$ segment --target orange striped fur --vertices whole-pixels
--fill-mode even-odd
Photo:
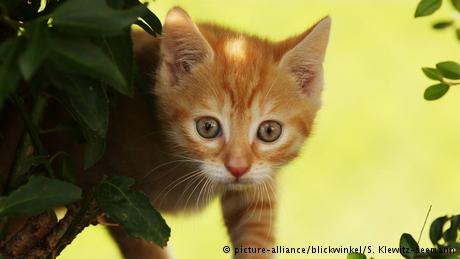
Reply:
[[[152,87],[156,102],[157,122],[151,126],[158,133],[149,140],[143,140],[136,148],[130,144],[132,150],[127,150],[123,143],[118,143],[117,153],[137,159],[128,168],[143,180],[141,188],[149,194],[158,209],[171,212],[200,209],[215,197],[220,197],[225,221],[232,242],[235,247],[244,246],[269,247],[275,245],[276,191],[276,175],[280,168],[297,156],[301,147],[311,131],[316,112],[320,107],[320,97],[323,83],[322,66],[329,35],[330,18],[326,17],[305,32],[281,42],[273,42],[210,24],[195,25],[184,10],[177,7],[168,12],[161,39],[150,38],[144,33],[136,32],[133,37],[135,54],[142,71],[157,81]],[[213,117],[220,126],[220,135],[210,139],[204,138],[197,129],[197,121],[204,117]],[[258,136],[259,126],[267,121],[274,121],[281,126],[281,135],[271,143],[263,140]],[[135,249],[126,244],[126,239],[118,238],[126,258],[141,258],[146,252],[138,244]],[[249,255],[239,254],[234,258],[272,258],[271,254]],[[146,157],[134,155],[133,150],[150,150]],[[153,58],[160,55],[159,63]],[[154,64],[148,64],[149,56]],[[112,163],[121,163],[113,158]],[[160,46],[159,54],[155,50]]]

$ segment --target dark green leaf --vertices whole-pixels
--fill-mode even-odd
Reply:
[[[366,256],[364,254],[356,253],[350,253],[347,255],[347,259],[366,259]]]
[[[444,62],[441,62],[436,65],[437,69],[445,78],[452,79],[460,79],[460,64],[457,63],[453,61],[448,61]]]
[[[67,155],[63,157],[62,162],[61,171],[61,175],[63,179],[69,182],[74,183],[76,182],[76,178],[77,172],[76,166],[74,162],[70,156],[68,155]]]
[[[99,42],[107,56],[111,58],[112,62],[116,64],[119,70],[123,75],[127,82],[126,94],[129,96],[134,96],[134,57],[133,52],[132,41],[130,31],[125,32],[125,33],[118,36],[103,38]]]
[[[54,35],[51,41],[52,57],[51,57],[55,67],[65,72],[73,74],[86,75],[105,81],[112,85],[118,92],[129,95],[131,91],[127,84],[127,82],[118,68],[111,60],[97,45],[86,39],[59,35]]]
[[[142,19],[137,24],[143,28],[145,30],[147,26],[151,29],[145,31],[147,32],[154,36],[161,34],[162,30],[162,26],[161,22],[155,14],[149,10],[147,10],[147,12],[141,17]],[[141,22],[144,25],[140,25]]]
[[[443,230],[443,227],[447,219],[447,217],[445,216],[437,218],[433,221],[430,227],[430,234],[429,232],[431,242],[434,244],[437,244],[440,239],[441,239]]]
[[[424,98],[427,100],[436,100],[440,98],[445,95],[448,91],[450,87],[449,85],[441,83],[442,84],[439,84],[433,85],[427,88],[424,93]]]
[[[69,183],[40,176],[32,176],[27,183],[19,188],[8,196],[0,198],[0,217],[13,216],[34,215],[51,208],[77,201],[81,198],[81,189],[78,187]]]
[[[435,23],[432,25],[433,29],[444,29],[449,27],[454,24],[454,21],[452,20],[449,20],[445,21],[439,21]]]
[[[446,241],[444,242],[455,241],[457,238],[457,229],[451,228],[447,229],[443,234],[443,239]]]
[[[415,17],[418,17],[430,15],[432,14],[440,8],[442,4],[442,0],[421,0],[418,5],[415,13]]]
[[[2,108],[4,100],[8,97],[8,95],[14,91],[19,81],[20,77],[20,72],[16,60],[16,58],[20,43],[18,38],[11,38],[1,43],[0,48],[0,109]]]
[[[53,23],[57,28],[61,28],[71,32],[75,32],[88,33],[97,36],[104,36],[120,34],[127,28],[136,21],[138,17],[143,16],[148,9],[142,5],[138,5],[128,9],[122,10],[110,8],[107,4],[105,0],[67,0],[52,13]]]
[[[101,159],[105,152],[106,148],[106,143],[105,139],[91,133],[85,133],[85,137],[87,140],[85,147],[84,154],[84,168],[85,170],[91,167],[97,162]]]
[[[452,227],[456,228],[456,229],[460,230],[460,215],[456,215],[452,217],[451,221]]]
[[[20,55],[19,60],[19,67],[23,75],[26,80],[30,80],[43,61],[46,57],[48,53],[48,27],[46,22],[32,22],[26,29],[25,34],[28,40],[27,48],[25,52]]]
[[[64,103],[79,122],[83,123],[85,127],[96,133],[102,138],[104,138],[107,131],[109,111],[108,98],[104,89],[99,82],[82,77],[66,75],[56,73],[51,75],[52,84],[64,95]]]
[[[458,217],[453,217],[450,222],[450,226],[443,234],[443,238],[445,242],[452,242],[456,241],[457,237],[458,225],[460,223]]]
[[[48,160],[47,156],[32,156],[27,158],[26,158],[19,163],[18,166],[16,173],[18,175],[23,175],[27,173],[32,168],[41,165],[45,164]]]
[[[458,40],[460,40],[460,29],[456,29],[456,35]]]
[[[423,67],[422,70],[427,77],[431,79],[439,81],[443,80],[443,78],[442,76],[435,68]]]
[[[144,193],[129,188],[134,184],[134,179],[123,177],[114,177],[101,183],[96,190],[95,196],[99,205],[109,217],[113,219],[124,227],[128,234],[135,237],[140,237],[148,241],[152,241],[161,246],[165,246],[170,234],[170,230],[165,221],[157,211],[152,206],[148,197]]]
[[[460,0],[451,0],[452,5],[458,10],[456,11],[460,11]]]
[[[400,241],[401,255],[406,258],[413,258],[416,256],[416,252],[418,249],[418,245],[414,238],[409,234],[405,233],[401,236]]]

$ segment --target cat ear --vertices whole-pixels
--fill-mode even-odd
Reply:
[[[292,38],[280,43],[282,47],[280,48],[289,48],[283,55],[279,64],[279,66],[292,73],[297,83],[302,90],[302,92],[311,97],[319,99],[322,88],[322,65],[325,55],[328,42],[331,23],[331,19],[328,15],[320,21],[314,26],[298,37]]]
[[[182,9],[178,7],[173,7],[168,13],[163,28],[163,32],[161,42],[161,50],[164,61],[168,67],[168,68],[173,84],[177,83],[183,76],[190,72],[193,66],[197,64],[213,58],[213,50],[201,33],[196,25],[191,19],[189,15]]]

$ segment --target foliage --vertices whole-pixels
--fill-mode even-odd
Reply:
[[[170,230],[159,213],[155,211],[150,203],[149,198],[143,193],[135,191],[129,188],[135,183],[133,179],[125,177],[115,177],[100,183],[96,190],[96,199],[107,215],[121,224],[130,235],[137,237],[142,237],[146,240],[152,241],[165,246],[169,236]],[[163,224],[158,224],[159,221]]]
[[[120,95],[133,96],[136,88],[141,82],[134,62],[131,37],[131,25],[136,24],[152,35],[161,34],[161,24],[157,17],[143,4],[136,0],[55,0],[39,1],[9,0],[0,2],[0,126],[3,112],[14,110],[21,114],[26,127],[19,150],[10,150],[17,154],[14,165],[7,176],[8,181],[0,190],[0,233],[4,233],[5,222],[19,216],[37,214],[56,207],[73,203],[84,208],[95,199],[106,214],[126,228],[127,232],[163,246],[169,238],[170,230],[161,216],[152,206],[144,193],[130,188],[135,180],[127,178],[108,178],[82,194],[82,189],[75,184],[76,158],[62,150],[50,155],[41,141],[47,132],[68,132],[67,137],[73,141],[80,141],[85,147],[83,164],[85,170],[92,167],[104,154],[111,107],[116,105],[115,99]],[[43,129],[41,123],[59,110],[67,111],[68,117],[57,122],[56,128]],[[46,110],[49,103],[60,106],[56,111]]]
[[[446,94],[452,86],[460,85],[460,64],[454,61],[447,61],[436,64],[436,68],[426,67],[421,68],[423,72],[429,79],[434,80],[439,82],[428,87],[424,93],[424,98],[427,100],[437,100]],[[442,5],[443,1],[441,0],[421,0],[416,8],[415,17],[421,17],[428,16],[436,12]],[[444,18],[433,23],[432,28],[438,30],[453,29],[458,40],[460,41],[460,27],[456,26],[455,18]],[[460,0],[452,0],[450,1],[456,12],[460,12]]]

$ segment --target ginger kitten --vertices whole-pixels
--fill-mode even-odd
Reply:
[[[225,221],[233,246],[270,247],[275,245],[274,226],[276,215],[276,174],[279,169],[298,155],[300,149],[311,130],[315,115],[319,108],[323,81],[322,65],[325,55],[330,29],[330,18],[326,17],[305,32],[280,42],[272,42],[217,26],[205,24],[195,24],[184,10],[175,6],[167,15],[161,38],[157,39],[140,32],[133,33],[134,49],[138,63],[142,71],[153,79],[152,88],[155,98],[153,117],[141,100],[122,100],[119,110],[112,112],[111,125],[117,125],[116,129],[109,129],[108,150],[103,163],[107,170],[122,174],[129,174],[140,179],[141,189],[148,193],[157,209],[164,212],[173,212],[200,209],[215,197],[220,197]],[[127,236],[118,228],[113,227],[112,231],[126,258],[168,258],[166,252],[153,245]],[[272,254],[239,254],[233,258],[273,258]]]

